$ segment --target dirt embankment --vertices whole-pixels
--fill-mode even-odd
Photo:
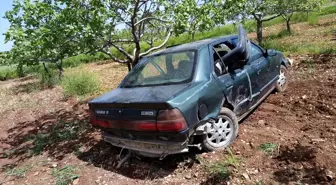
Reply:
[[[231,173],[229,177],[221,180],[216,171],[209,172],[206,166],[227,160],[228,152],[202,153],[197,151],[168,157],[162,161],[150,159],[141,159],[133,158],[120,169],[115,168],[120,150],[101,141],[99,131],[92,129],[87,122],[86,105],[77,103],[74,99],[64,99],[57,88],[41,91],[12,91],[20,87],[25,87],[31,82],[15,80],[2,85],[2,102],[8,96],[15,98],[10,101],[16,109],[7,108],[1,112],[0,138],[1,154],[0,164],[2,169],[0,176],[4,184],[54,184],[59,182],[56,171],[65,166],[70,166],[76,169],[72,173],[81,176],[73,183],[82,184],[207,184],[251,184],[257,183],[268,184],[335,184],[336,166],[336,55],[306,55],[304,56],[292,56],[295,62],[290,72],[291,76],[289,90],[281,94],[272,94],[246,119],[241,123],[239,136],[231,148],[235,158],[239,159],[236,165],[228,168]],[[266,143],[271,143],[277,146],[271,155],[267,155],[258,147]],[[25,169],[24,175],[10,174],[16,170]],[[21,101],[27,104],[15,105]],[[33,104],[39,105],[30,109]]]

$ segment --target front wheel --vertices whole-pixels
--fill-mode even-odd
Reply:
[[[238,120],[234,112],[227,108],[222,108],[220,113],[216,120],[211,121],[207,124],[205,128],[205,133],[207,133],[203,136],[202,147],[204,149],[207,151],[214,151],[221,150],[229,146],[234,141],[238,134]]]
[[[288,86],[288,73],[287,68],[283,65],[281,65],[280,68],[279,78],[277,82],[276,87],[277,92],[282,92],[286,91],[286,90]]]

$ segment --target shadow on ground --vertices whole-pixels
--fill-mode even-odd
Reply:
[[[71,110],[61,110],[48,114],[44,115],[36,120],[28,122],[24,122],[16,124],[17,126],[10,128],[7,132],[8,134],[6,138],[1,138],[0,142],[5,144],[10,147],[4,151],[2,155],[6,158],[13,159],[17,161],[22,161],[32,157],[43,153],[49,156],[60,160],[67,154],[78,151],[81,146],[90,145],[95,142],[93,133],[95,132],[94,130],[87,121],[88,119],[87,113],[83,110],[78,109],[80,105],[75,105]]]
[[[101,140],[87,151],[82,153],[78,157],[79,159],[94,165],[94,166],[99,167],[112,172],[118,173],[133,179],[151,180],[165,177],[172,173],[175,169],[182,165],[185,168],[190,168],[194,165],[199,162],[196,158],[197,151],[182,154],[172,155],[168,156],[162,160],[155,158],[144,157],[137,155],[132,156],[127,162],[122,165],[120,169],[116,169],[119,159],[118,157],[122,149],[113,146]]]
[[[291,147],[287,146],[280,147],[280,155],[276,159],[280,164],[280,169],[274,172],[274,180],[283,184],[290,184],[290,182],[295,182],[307,184],[323,184],[330,183],[330,180],[326,176],[325,168],[323,166],[319,166],[316,161],[316,156],[317,152],[316,149],[310,146],[306,146],[299,144],[295,144],[297,145]]]
[[[53,159],[61,160],[69,154],[75,154],[81,160],[94,165],[94,166],[135,179],[147,179],[145,180],[160,178],[164,177],[170,174],[180,165],[186,168],[190,168],[197,162],[196,157],[197,151],[183,154],[167,156],[164,160],[143,157],[139,158],[138,156],[133,157],[119,169],[115,169],[120,158],[118,158],[121,149],[113,146],[101,140],[100,132],[92,127],[88,121],[88,115],[82,107],[83,105],[78,104],[69,110],[61,110],[48,114],[44,115],[35,121],[18,123],[15,127],[8,129],[8,138],[0,138],[0,142],[10,147],[3,150],[2,157],[12,161],[9,165],[13,165],[38,155],[45,155]]]

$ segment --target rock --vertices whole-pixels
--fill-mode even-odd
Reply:
[[[38,172],[37,172],[33,174],[35,175],[33,176],[36,176],[40,173]]]
[[[326,140],[319,138],[315,138],[317,139],[312,139],[313,142],[324,142]]]
[[[249,175],[247,173],[243,173],[242,175],[245,179],[245,180],[249,181],[250,179]]]
[[[196,178],[198,177],[198,173],[196,172],[194,175],[195,179]]]
[[[252,141],[250,141],[249,144],[251,148],[255,148],[254,143],[253,145]]]
[[[185,179],[191,179],[191,175],[189,174],[188,173],[185,177]]]
[[[51,166],[51,168],[56,168],[57,167],[57,163],[52,163]]]
[[[251,175],[254,175],[258,173],[259,172],[258,169],[252,168],[248,169],[246,169],[247,173]]]
[[[264,126],[266,122],[263,120],[259,120],[258,123],[258,125],[263,126]]]
[[[77,185],[79,181],[79,178],[78,178],[74,180],[72,184],[73,185]]]
[[[332,171],[328,170],[326,170],[326,176],[328,180],[328,181],[332,181],[334,179],[334,175]]]
[[[307,95],[303,95],[302,98],[303,99],[307,99]]]

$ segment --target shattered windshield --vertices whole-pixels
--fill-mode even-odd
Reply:
[[[159,55],[152,56],[144,58],[140,61],[141,64],[132,69],[121,84],[121,87],[126,87],[149,86],[166,85],[170,84],[185,83],[191,81],[192,77],[193,69],[195,62],[195,51],[183,51],[185,52],[170,53]]]

